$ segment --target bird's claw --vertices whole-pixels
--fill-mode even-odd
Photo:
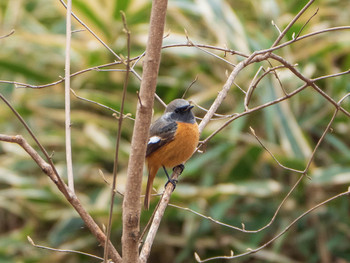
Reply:
[[[181,169],[180,173],[181,175],[185,167],[183,164],[181,164],[179,165],[174,167],[173,170],[174,172],[176,168],[180,168]]]
[[[165,187],[170,183],[174,186],[174,190],[173,188],[174,191],[176,187],[176,185],[178,182],[178,180],[174,179],[170,179],[166,182]]]

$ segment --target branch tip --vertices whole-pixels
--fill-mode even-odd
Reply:
[[[250,126],[250,128],[249,126],[251,132],[255,137],[256,135],[255,130]]]
[[[197,262],[201,262],[201,260],[198,254],[196,253],[198,252],[194,252],[194,256],[197,261]]]
[[[35,244],[33,240],[32,240],[30,236],[27,236],[27,239],[31,245],[35,246]]]

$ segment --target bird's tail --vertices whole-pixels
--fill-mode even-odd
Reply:
[[[151,194],[153,186],[153,182],[155,177],[155,173],[152,172],[154,171],[149,171],[149,174],[147,184],[145,196],[144,203],[144,207],[147,211],[149,209]]]

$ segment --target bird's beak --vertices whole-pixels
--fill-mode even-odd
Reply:
[[[187,110],[191,110],[194,106],[195,105],[189,105],[187,108]]]

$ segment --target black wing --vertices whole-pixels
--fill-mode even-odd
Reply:
[[[154,140],[149,140],[147,147],[146,153],[146,157],[148,156],[161,147],[174,139],[174,136],[177,129],[177,124],[175,121],[160,117],[162,118],[159,119],[151,125],[150,130],[150,139],[153,137]]]

